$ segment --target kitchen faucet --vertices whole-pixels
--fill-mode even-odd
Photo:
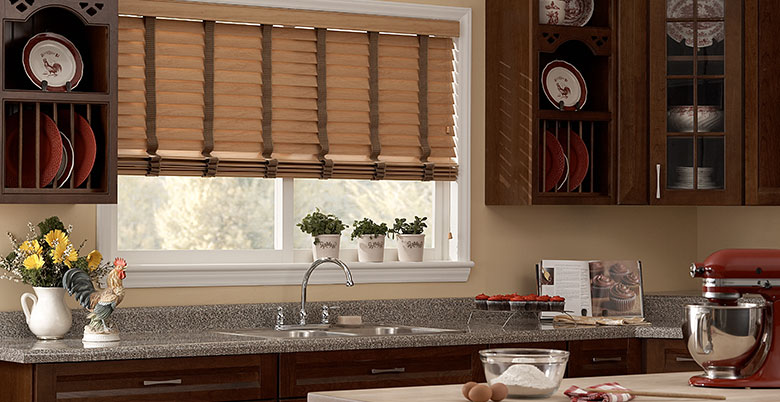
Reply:
[[[339,259],[328,257],[324,258],[318,259],[313,262],[308,270],[304,275],[301,287],[301,297],[300,320],[299,325],[303,326],[306,325],[306,318],[307,314],[305,310],[305,306],[307,294],[307,287],[309,279],[313,271],[319,266],[325,263],[332,263],[342,268],[344,271],[346,278],[346,286],[351,288],[354,284],[351,273],[347,265]]]

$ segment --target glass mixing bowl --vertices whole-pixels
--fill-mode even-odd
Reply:
[[[516,348],[514,349],[493,349],[483,350],[479,352],[487,381],[491,384],[501,382],[509,388],[509,397],[520,398],[545,398],[557,391],[565,371],[569,356],[569,351],[549,349],[536,349]]]

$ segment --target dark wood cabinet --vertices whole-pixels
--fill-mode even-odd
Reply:
[[[19,402],[26,401],[45,402],[66,400],[71,401],[83,401],[198,400],[223,401],[274,400],[277,396],[277,355],[244,355],[234,356],[111,361],[75,363],[61,363],[26,365],[7,363],[0,364],[0,374],[11,374],[9,384],[4,384],[0,401]]]
[[[281,355],[279,368],[280,380],[279,398],[296,398],[304,397],[310,392],[336,390],[413,386],[464,383],[472,380],[482,368],[476,352],[482,348],[476,346],[456,346],[446,347],[363,350],[294,353]]]
[[[118,122],[117,109],[118,76],[117,63],[117,1],[88,2],[79,0],[28,0],[24,1],[6,1],[0,9],[1,39],[0,60],[4,61],[0,73],[0,133],[0,203],[116,203],[117,126]],[[29,79],[22,62],[24,48],[30,39],[41,33],[57,34],[72,43],[83,62],[82,78],[75,86],[64,88],[40,84],[41,89]],[[53,61],[51,79],[72,70]],[[50,52],[55,57],[61,57],[57,52]]]
[[[640,339],[612,339],[608,341],[602,340],[586,340],[569,342],[570,359],[568,365],[568,377],[577,377],[640,374],[642,370],[642,348]]]
[[[613,31],[617,2],[612,0],[596,0],[592,17],[584,27],[539,24],[539,1],[487,0],[486,5],[486,93],[486,205],[568,204],[610,204],[615,202],[616,152],[615,119],[616,109],[616,41]],[[554,66],[559,60],[580,71],[587,88],[587,98],[583,104],[578,103],[570,110],[551,103],[543,94],[540,78],[546,66]],[[560,165],[563,170],[556,168],[552,164]]]
[[[649,76],[650,100],[649,105],[651,204],[674,205],[742,205],[743,180],[742,83],[742,0],[711,2],[706,6],[695,7],[696,2],[690,2],[690,8],[681,2],[649,1]]]
[[[702,370],[691,356],[684,341],[675,339],[647,339],[644,343],[643,347],[644,361],[644,373],[684,372]]]
[[[566,377],[601,376],[680,371],[696,371],[699,367],[691,360],[683,340],[665,339],[610,339],[480,345],[288,353],[276,354],[71,363],[23,364],[0,362],[0,378],[6,380],[0,393],[0,402],[35,401],[39,402],[64,400],[75,401],[179,400],[304,402],[309,392],[356,389],[454,384],[470,381],[484,382],[486,377],[477,351],[490,348],[530,348],[570,350]]]

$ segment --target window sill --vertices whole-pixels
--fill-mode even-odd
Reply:
[[[194,287],[276,285],[299,285],[310,263],[256,263],[248,264],[134,264],[123,284],[127,288]],[[470,261],[444,261],[367,263],[348,262],[355,284],[378,283],[453,282],[466,282],[474,263]],[[342,270],[337,267],[323,265],[313,274],[309,283],[316,284],[343,284],[345,279]]]

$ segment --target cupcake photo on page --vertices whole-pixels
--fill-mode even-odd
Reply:
[[[595,261],[590,263],[591,267],[596,264],[600,269],[591,271],[591,287],[592,309],[593,316],[643,316],[641,263],[637,261],[608,261]]]

